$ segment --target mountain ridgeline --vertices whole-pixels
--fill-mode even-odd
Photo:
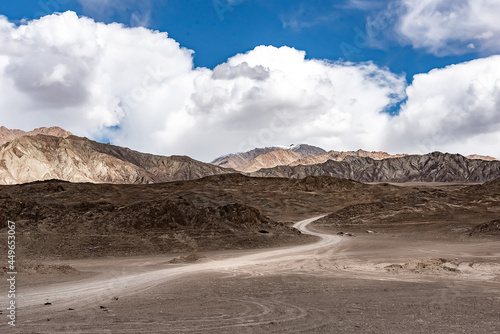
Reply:
[[[41,134],[58,137],[65,138],[72,135],[72,133],[61,128],[56,126],[48,128],[46,127],[37,128],[33,130],[28,132],[16,129],[9,129],[3,126],[0,126],[0,147],[4,144],[12,141],[17,138],[24,136],[33,136]]]
[[[302,152],[276,147],[261,149],[256,149],[249,152],[225,156],[223,160],[217,160],[213,163],[220,166],[228,165],[237,170],[251,176],[262,177],[303,178],[310,176],[327,176],[350,179],[362,182],[393,182],[397,183],[410,182],[444,182],[481,183],[500,177],[500,161],[490,156],[471,155],[467,157],[457,154],[435,152],[423,155],[412,155],[402,154],[392,155],[382,151],[374,152],[361,150],[355,151],[327,151],[308,145],[299,145],[295,147],[307,147],[307,151]]]
[[[251,174],[252,176],[269,177],[303,178],[307,176],[329,176],[350,179],[362,182],[392,182],[396,183],[411,182],[445,182],[482,183],[500,177],[500,161],[490,161],[475,159],[470,159],[458,154],[453,154],[435,152],[424,155],[415,155],[377,160],[367,157],[360,157],[350,156],[341,161],[329,160],[323,163],[310,165],[280,166],[260,170]]]
[[[0,184],[8,185],[53,179],[75,182],[108,183],[117,184],[143,184],[193,180],[215,175],[239,173],[249,176],[268,178],[272,177],[301,179],[310,176],[326,176],[353,180],[363,182],[440,182],[483,183],[500,177],[500,161],[494,158],[475,155],[467,157],[457,154],[435,152],[423,155],[389,154],[385,152],[353,151],[326,151],[318,147],[304,144],[285,147],[275,147],[259,148],[243,153],[229,154],[216,159],[211,163],[204,163],[185,156],[162,156],[137,152],[127,148],[96,142],[83,137],[78,137],[58,127],[37,129],[27,132],[0,127],[0,139],[6,142],[0,146]]]
[[[304,144],[292,145],[288,147],[273,147],[257,148],[247,152],[225,155],[214,160],[211,163],[220,167],[229,168],[244,172],[249,172],[257,170],[264,167],[270,167],[269,164],[270,157],[274,157],[274,165],[286,164],[286,162],[292,162],[305,157],[318,155],[327,153],[326,151],[318,147]]]
[[[17,184],[43,180],[56,179],[74,182],[109,183],[120,184],[143,184],[196,179],[212,175],[232,173],[233,171],[197,161],[185,156],[173,156],[169,157],[140,153],[127,148],[99,143],[82,137],[70,136],[66,138],[42,135],[20,137],[0,147],[0,184]]]

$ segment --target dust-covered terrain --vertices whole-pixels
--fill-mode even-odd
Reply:
[[[8,331],[23,333],[331,333],[458,333],[500,333],[500,246],[498,221],[500,214],[500,180],[478,185],[433,185],[416,183],[400,186],[385,184],[370,185],[327,177],[309,177],[301,180],[249,178],[241,175],[218,175],[194,181],[147,185],[110,185],[76,184],[56,181],[1,187],[1,220],[16,220],[20,251],[18,325]],[[7,291],[7,284],[3,279],[0,288]],[[3,226],[2,239],[7,237]],[[302,219],[317,217],[315,221]],[[195,228],[205,222],[204,228]]]

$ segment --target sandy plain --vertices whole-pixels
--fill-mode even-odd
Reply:
[[[20,333],[461,333],[500,333],[500,243],[495,241],[463,242],[433,242],[424,238],[409,241],[404,235],[381,232],[342,236],[307,228],[312,218],[295,224],[302,232],[315,234],[319,239],[312,244],[273,249],[225,252],[209,252],[193,258],[193,263],[170,263],[180,254],[58,261],[53,264],[72,265],[79,273],[63,276],[31,275],[19,278],[20,291],[17,327],[8,331]]]

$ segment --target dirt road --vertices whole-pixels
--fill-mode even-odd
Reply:
[[[352,238],[309,231],[308,227],[317,217],[298,222],[294,226],[301,231],[319,237],[318,241],[312,244],[261,251],[222,252],[207,254],[207,258],[188,264],[172,264],[168,262],[173,257],[153,256],[128,258],[68,261],[71,265],[83,272],[94,272],[94,276],[53,283],[32,281],[25,285],[21,282],[19,298],[19,325],[11,332],[20,333],[298,333],[403,333],[439,332],[500,333],[497,310],[500,309],[499,270],[496,265],[500,251],[499,247],[488,243],[478,251],[476,245],[445,245],[443,250],[434,244],[393,240],[390,236],[379,235],[359,236]],[[392,261],[402,263],[416,254],[420,256],[430,250],[434,250],[433,256],[467,250],[473,265],[457,265],[457,271],[443,269],[444,264],[416,261],[395,270],[385,268]],[[479,263],[477,254],[488,255],[488,263]]]
[[[230,257],[206,262],[174,267],[168,265],[166,269],[159,269],[136,273],[122,270],[107,270],[105,265],[102,272],[97,276],[77,282],[70,282],[48,286],[25,288],[19,298],[19,308],[25,308],[36,307],[48,301],[63,308],[69,305],[92,303],[101,300],[103,296],[131,294],[139,292],[156,285],[165,283],[171,280],[198,272],[235,270],[249,266],[277,262],[282,263],[293,261],[303,260],[312,255],[319,250],[331,247],[342,239],[336,236],[312,232],[307,229],[307,225],[320,217],[316,217],[298,222],[293,226],[303,233],[314,235],[320,238],[318,242],[311,244],[274,250],[266,250],[235,257]],[[164,262],[165,260],[157,257],[157,261]],[[5,298],[3,295],[1,301],[3,304]],[[121,260],[116,260],[118,264]]]

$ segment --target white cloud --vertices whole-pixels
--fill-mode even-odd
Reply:
[[[405,81],[401,76],[395,75],[372,64],[330,63],[318,60],[305,60],[305,52],[286,47],[278,48],[268,46],[260,46],[245,54],[236,55],[220,66],[234,70],[244,65],[249,68],[265,68],[268,74],[267,78],[251,78],[245,73],[223,80],[215,76],[199,76],[195,82],[196,90],[190,102],[189,113],[208,128],[217,129],[218,133],[230,134],[239,151],[256,147],[280,143],[305,142],[332,147],[340,145],[346,148],[350,146],[376,146],[378,133],[384,126],[388,119],[381,111],[396,100],[403,98]]]
[[[415,77],[413,85],[407,88],[405,78],[370,63],[330,62],[305,58],[305,52],[287,47],[260,46],[244,54],[235,55],[213,70],[193,67],[192,51],[183,48],[166,34],[141,28],[128,28],[118,24],[101,24],[68,12],[60,15],[54,14],[18,27],[0,17],[0,41],[4,47],[0,50],[0,118],[4,126],[28,130],[41,126],[59,125],[79,135],[95,138],[109,137],[113,143],[142,151],[166,155],[183,154],[207,161],[221,154],[260,146],[299,143],[308,143],[330,149],[388,149],[392,151],[418,151],[422,147],[431,149],[453,149],[500,156],[494,144],[484,144],[482,140],[492,140],[499,137],[499,58],[492,57],[433,71]],[[408,93],[408,100],[399,116],[391,118],[384,110],[405,98]]]
[[[250,79],[257,80],[265,80],[269,78],[269,71],[262,66],[258,65],[254,67],[250,67],[246,61],[233,67],[226,63],[217,66],[214,69],[212,76],[215,79],[228,79],[226,80],[234,79],[240,77],[246,77]]]
[[[391,8],[400,10],[395,28],[403,40],[411,44],[416,48],[423,48],[436,55],[462,54],[470,51],[468,45],[473,44],[477,49],[487,52],[500,52],[500,21],[498,17],[500,10],[500,1],[494,0],[399,0],[400,6]]]
[[[151,122],[149,132],[159,127],[163,130],[162,124],[158,124],[176,100],[189,98],[189,93],[183,97],[171,88],[178,78],[192,73],[192,52],[181,47],[165,33],[154,32],[141,28],[130,29],[118,24],[105,25],[86,18],[78,18],[72,11],[59,15],[50,15],[17,28],[11,25],[6,29],[1,30],[1,40],[8,40],[9,49],[0,51],[0,84],[5,95],[0,102],[3,122],[15,127],[30,128],[44,124],[57,124],[72,130],[81,135],[96,137],[102,134],[106,127],[127,125],[131,118],[143,118],[142,123]],[[160,89],[164,90],[163,96],[171,101],[164,105],[148,106],[148,99]],[[0,27],[8,26],[4,19],[0,19]]]
[[[0,102],[2,117],[7,126],[28,129],[38,126],[58,124],[78,134],[95,138],[108,136],[114,143],[140,150],[162,154],[187,154],[200,159],[209,160],[218,154],[256,145],[267,145],[292,142],[309,142],[327,146],[376,146],[373,133],[381,130],[389,117],[379,113],[404,93],[405,81],[402,77],[371,64],[330,63],[318,60],[305,60],[305,52],[286,47],[280,48],[261,46],[245,54],[236,55],[214,69],[193,68],[191,51],[182,48],[165,34],[139,28],[133,29],[117,24],[104,25],[68,12],[60,15],[51,15],[19,27],[12,26],[4,19],[0,20],[1,38],[11,47],[0,56],[0,85],[11,93]]]
[[[416,153],[425,153],[430,151],[439,150],[469,154],[475,153],[492,155],[500,157],[500,149],[497,142],[500,137],[500,56],[499,55],[433,70],[429,73],[416,75],[411,86],[407,90],[408,100],[401,110],[400,115],[392,119],[387,134],[385,145],[395,151],[410,150]]]

